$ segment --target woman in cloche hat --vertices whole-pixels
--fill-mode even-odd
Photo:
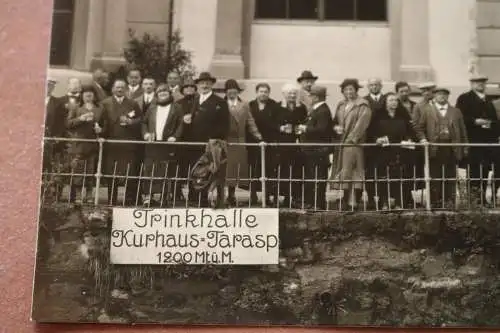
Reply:
[[[246,134],[247,130],[257,141],[262,141],[262,137],[256,125],[248,104],[241,99],[239,95],[243,90],[235,79],[230,79],[225,82],[224,89],[226,94],[225,98],[227,102],[231,116],[229,135],[227,141],[230,143],[245,143]],[[247,189],[249,181],[238,181],[238,179],[248,179],[248,173],[249,167],[247,157],[247,151],[245,146],[239,145],[238,146],[229,144],[228,151],[226,181],[228,188],[228,193],[227,204],[230,206],[236,206],[236,201],[235,190],[237,185]]]
[[[345,99],[338,104],[335,114],[334,125],[334,129],[339,138],[340,142],[347,145],[339,147],[332,171],[332,178],[335,182],[334,187],[343,190],[343,195],[340,204],[344,210],[349,204],[352,209],[361,202],[364,176],[364,151],[362,146],[351,146],[354,144],[361,144],[365,143],[366,137],[366,132],[371,119],[371,111],[367,101],[363,98],[359,97],[358,92],[361,87],[358,80],[353,78],[347,78],[340,85],[342,93]],[[354,197],[348,198],[354,191]]]

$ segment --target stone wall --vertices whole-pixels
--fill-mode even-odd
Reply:
[[[109,214],[89,216],[90,210],[54,208],[42,208],[37,271],[34,318],[39,321],[151,322],[172,324],[197,323],[333,325],[447,326],[500,326],[500,281],[498,277],[500,260],[500,231],[497,214],[492,212],[395,214],[349,214],[284,211],[280,213],[280,264],[275,266],[220,267],[206,266],[126,266],[114,267],[108,264]]]

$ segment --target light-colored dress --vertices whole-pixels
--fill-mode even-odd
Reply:
[[[334,122],[343,128],[343,133],[340,138],[340,143],[349,144],[363,144],[366,140],[366,132],[370,123],[372,112],[367,101],[361,97],[349,103],[344,100],[339,103],[336,109]],[[357,189],[362,189],[362,182],[364,178],[364,150],[362,146],[344,146],[338,148],[334,162],[330,179],[336,182],[331,186],[335,189],[349,189],[351,184]]]

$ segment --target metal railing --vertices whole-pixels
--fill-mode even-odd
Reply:
[[[229,172],[225,182],[232,184],[236,189],[231,207],[271,207],[327,211],[411,211],[415,210],[496,208],[496,180],[495,163],[486,166],[474,161],[467,165],[433,165],[434,159],[431,155],[431,147],[467,147],[472,150],[480,147],[497,148],[500,144],[461,144],[413,143],[414,149],[399,149],[404,154],[414,157],[421,156],[421,163],[388,165],[375,165],[371,176],[354,179],[331,178],[341,148],[362,146],[385,149],[376,144],[364,144],[360,145],[335,143],[327,144],[285,143],[228,143],[229,146],[241,146],[254,149],[253,156],[258,156],[258,161],[247,161],[250,166],[238,164],[236,172]],[[55,203],[75,203],[79,192],[82,202],[85,196],[90,199],[89,205],[183,207],[206,207],[208,202],[201,193],[191,194],[187,191],[193,159],[188,164],[185,152],[188,147],[204,147],[207,143],[173,142],[155,142],[123,140],[56,138],[44,138],[45,144],[42,192],[42,204]],[[106,148],[108,144],[133,145],[168,145],[175,149],[176,157],[158,162],[132,161],[119,168],[116,160],[111,170],[106,160]],[[94,159],[76,161],[79,166],[75,167],[73,157],[66,147],[53,149],[54,145],[64,143],[68,145],[79,143],[95,144]],[[315,165],[314,155],[308,155],[307,149],[331,147],[326,174],[324,164]],[[471,177],[471,168],[480,171],[479,177]],[[386,148],[403,148],[404,144],[389,144]],[[102,202],[105,196],[104,189],[108,192],[107,201]],[[213,202],[215,193],[208,196]],[[94,188],[93,195],[87,195]],[[155,189],[160,184],[161,190]]]

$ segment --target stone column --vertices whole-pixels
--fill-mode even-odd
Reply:
[[[72,55],[71,67],[80,70],[87,70],[89,63],[87,62],[86,53],[88,49],[88,42],[89,38],[88,33],[89,22],[90,4],[90,0],[81,0],[75,2],[75,12],[73,26],[72,51],[71,53]]]
[[[478,4],[476,3],[475,5],[470,7],[469,14],[469,19],[466,23],[470,26],[468,28],[470,32],[469,41],[469,61],[468,70],[470,74],[474,74],[479,72],[479,62],[478,51],[479,47],[478,38],[478,7],[477,9]]]
[[[215,34],[215,50],[210,67],[210,70],[214,76],[224,79],[230,78],[237,79],[243,79],[245,70],[242,54],[243,18],[244,0],[217,0],[217,14]]]
[[[400,11],[400,56],[399,79],[411,82],[415,82],[430,81],[434,79],[433,70],[430,64],[429,31],[429,0],[407,1],[399,1],[401,6]]]
[[[97,0],[104,3],[103,10],[104,15],[101,33],[102,35],[102,42],[100,51],[96,52],[91,66],[92,68],[101,67],[101,66],[109,70],[113,70],[120,65],[124,64],[125,60],[123,56],[123,50],[128,40],[127,21],[127,11],[128,5],[127,0]]]

